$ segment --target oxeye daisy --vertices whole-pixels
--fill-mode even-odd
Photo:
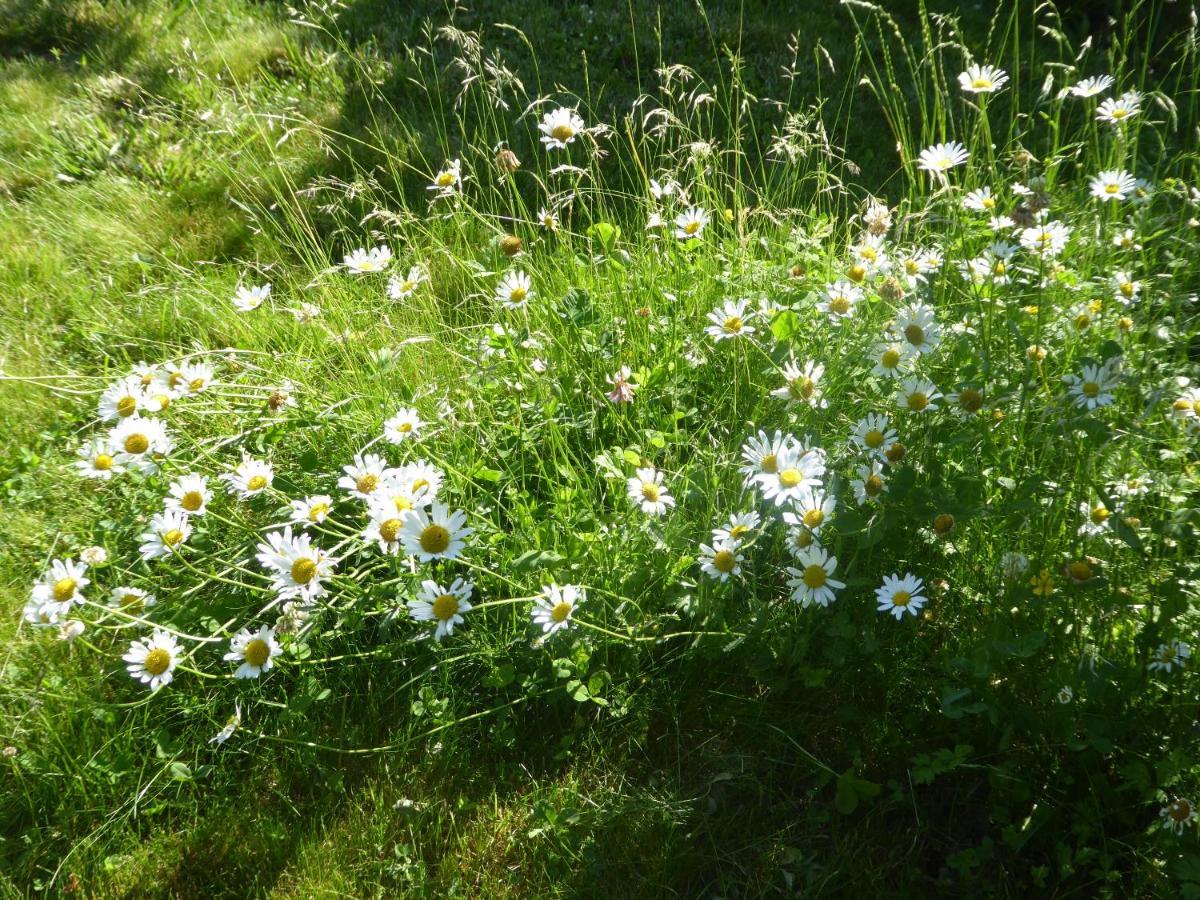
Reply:
[[[230,650],[223,658],[228,661],[241,663],[234,674],[237,679],[256,678],[273,667],[273,659],[282,653],[282,649],[276,640],[275,629],[265,625],[256,632],[246,629],[235,635],[230,642]]]
[[[525,306],[534,296],[530,275],[520,271],[514,270],[507,273],[496,287],[495,294],[496,298],[505,309],[516,309]]]
[[[34,584],[31,593],[32,599],[40,604],[56,603],[63,612],[68,611],[72,604],[82,604],[85,598],[82,592],[91,582],[85,575],[88,568],[86,564],[67,558],[52,560],[50,566]]]
[[[1134,279],[1127,271],[1116,271],[1111,278],[1111,282],[1113,290],[1113,298],[1122,305],[1127,306],[1140,295],[1141,283]]]
[[[918,354],[930,352],[940,343],[941,329],[936,319],[933,309],[923,303],[915,303],[902,308],[898,313],[892,325],[892,329],[897,339],[907,344],[911,352]]]
[[[180,648],[173,635],[156,628],[150,637],[134,640],[122,658],[127,664],[127,670],[132,677],[141,682],[149,685],[152,693],[156,691],[173,680],[173,673],[180,655]]]
[[[709,221],[709,215],[704,209],[697,207],[691,207],[678,215],[675,219],[675,237],[680,240],[686,240],[694,238],[700,238]]]
[[[390,555],[398,555],[402,548],[400,537],[404,527],[404,511],[398,509],[396,503],[385,501],[370,506],[368,524],[362,534],[363,541],[374,542],[378,545],[380,552]]]
[[[1084,520],[1079,529],[1078,534],[1093,536],[1109,531],[1111,527],[1111,520],[1112,512],[1101,502],[1096,503],[1082,502],[1079,507],[1080,512]]]
[[[98,406],[98,415],[102,421],[115,423],[136,416],[143,410],[148,410],[143,383],[138,375],[128,375],[107,388],[101,396]]]
[[[1084,366],[1080,375],[1066,375],[1062,379],[1068,386],[1068,392],[1076,406],[1090,410],[1112,404],[1114,400],[1112,392],[1115,388],[1118,380],[1114,370],[1108,364],[1100,365],[1089,364]]]
[[[313,545],[311,539],[307,534],[293,535],[291,524],[287,525],[282,532],[270,532],[265,535],[265,542],[258,544],[256,559],[272,576],[272,587],[280,598],[297,597],[306,602],[310,602],[326,592],[321,579],[331,576],[336,563],[321,549]]]
[[[1177,798],[1160,809],[1160,817],[1163,823],[1163,827],[1177,835],[1182,835],[1186,828],[1195,824],[1198,817],[1197,810],[1191,801],[1183,798]]]
[[[1056,221],[1049,221],[1022,229],[1019,235],[1019,241],[1022,247],[1034,254],[1052,259],[1062,253],[1070,237],[1071,229],[1063,223]]]
[[[1156,650],[1153,658],[1147,667],[1151,671],[1159,671],[1168,673],[1177,668],[1183,667],[1186,661],[1190,656],[1190,648],[1188,644],[1178,640],[1172,640],[1161,644]]]
[[[927,379],[917,376],[912,376],[902,380],[899,385],[896,400],[897,408],[917,413],[936,410],[938,406],[936,401],[942,398],[941,394],[933,383]]]
[[[344,266],[350,274],[364,274],[384,271],[390,263],[392,258],[392,252],[387,246],[381,245],[370,249],[357,248],[344,257]]]
[[[990,187],[974,190],[966,194],[963,200],[963,205],[966,210],[991,213],[997,208],[997,200]]]
[[[574,109],[566,107],[559,107],[546,113],[538,127],[542,134],[540,140],[548,150],[557,149],[565,149],[584,128],[584,122]]]
[[[889,420],[884,414],[870,413],[856,423],[850,437],[851,443],[872,456],[876,457],[882,461],[888,448],[897,442],[898,436],[895,430],[891,428]]]
[[[1143,474],[1129,474],[1114,483],[1111,487],[1113,493],[1121,497],[1136,497],[1147,493],[1153,482],[1149,475]]]
[[[222,746],[229,738],[231,738],[241,724],[242,719],[240,709],[240,704],[235,704],[235,712],[229,716],[221,730],[215,735],[209,739],[209,743],[215,743]]]
[[[785,448],[776,458],[774,472],[762,472],[753,477],[764,499],[778,506],[788,502],[798,502],[812,488],[819,485],[821,477],[824,473],[824,464],[820,454],[794,446]]]
[[[1070,88],[1069,92],[1072,96],[1080,98],[1088,98],[1093,97],[1109,89],[1114,84],[1114,79],[1108,75],[1100,75],[1083,79]]]
[[[785,570],[792,576],[788,583],[791,590],[791,599],[806,608],[813,605],[828,607],[829,603],[836,599],[835,591],[845,587],[845,583],[830,577],[834,573],[837,563],[836,557],[830,556],[826,550],[818,546],[813,546],[799,552],[796,556],[801,568],[789,567]]]
[[[980,412],[985,402],[984,392],[979,387],[967,385],[951,392],[947,397],[950,409],[957,415],[965,418],[974,416]]]
[[[747,301],[743,299],[735,301],[725,301],[723,305],[712,311],[708,314],[708,319],[712,324],[706,327],[705,331],[715,341],[730,340],[755,334],[755,328],[747,323],[752,313],[748,311]]]
[[[989,65],[971,65],[965,71],[959,74],[958,78],[961,89],[968,93],[984,94],[996,92],[1008,81],[1008,76],[1003,70]]]
[[[818,487],[808,487],[793,498],[792,511],[784,513],[783,520],[787,525],[803,527],[815,536],[819,536],[820,530],[832,518],[835,508],[835,498]]]
[[[436,198],[442,198],[452,196],[460,190],[462,183],[461,162],[458,158],[446,163],[433,178],[426,190],[435,192]]]
[[[116,456],[109,442],[101,438],[94,438],[77,451],[78,460],[74,464],[76,471],[84,477],[102,480],[109,480],[114,474],[118,474],[124,471],[124,466],[117,462]]]
[[[132,417],[121,421],[109,434],[108,441],[116,461],[124,467],[148,474],[158,471],[157,459],[171,451],[172,442],[161,422],[146,417]]]
[[[412,500],[414,505],[427,505],[438,496],[444,477],[444,472],[421,458],[397,469],[392,480],[394,495],[401,493]]]
[[[182,379],[180,390],[185,391],[190,394],[201,393],[211,385],[214,377],[214,372],[211,366],[203,363],[190,363],[179,368]]]
[[[793,524],[787,527],[785,547],[793,558],[799,558],[801,553],[813,547],[820,547],[821,545],[815,535],[805,527]]]
[[[242,499],[249,499],[268,489],[272,485],[274,475],[272,466],[267,462],[244,456],[231,473],[221,474],[221,479],[226,482],[228,493],[237,495]]]
[[[1133,228],[1127,228],[1117,232],[1114,236],[1112,242],[1114,247],[1120,250],[1133,251],[1138,251],[1142,249],[1142,245],[1137,242],[1137,235]]]
[[[208,486],[208,479],[201,475],[192,473],[176,478],[170,485],[164,507],[169,511],[177,511],[189,515],[204,515],[207,511],[207,503],[213,498]]]
[[[824,299],[818,302],[817,309],[828,316],[834,324],[839,324],[844,320],[853,317],[856,305],[862,298],[863,291],[848,281],[842,280],[826,286]]]
[[[1129,91],[1116,98],[1110,98],[1101,102],[1097,108],[1096,117],[1100,121],[1108,123],[1116,127],[1121,125],[1126,121],[1136,116],[1140,110],[1141,95],[1135,91]]]
[[[886,340],[877,345],[872,356],[875,362],[872,372],[877,375],[892,378],[899,377],[917,352],[913,346],[906,341]]]
[[[824,372],[824,366],[810,360],[801,366],[793,359],[785,363],[782,370],[785,384],[771,392],[773,396],[780,397],[793,404],[798,403],[811,405],[818,408],[824,408],[828,405],[821,395],[819,381]]]
[[[675,500],[669,493],[663,482],[663,473],[651,466],[637,469],[635,476],[627,479],[627,492],[629,497],[646,515],[661,516],[671,507],[675,506]]]
[[[440,642],[444,636],[453,633],[454,626],[462,623],[464,614],[472,609],[470,600],[473,590],[473,584],[457,577],[448,587],[439,586],[434,580],[424,580],[417,599],[408,601],[407,605],[412,618],[417,621],[436,622],[434,638]]]
[[[771,436],[761,430],[755,435],[750,437],[741,449],[741,455],[746,464],[741,467],[747,485],[760,474],[772,475],[778,472],[778,459],[786,450],[800,446],[794,437],[777,431]]]
[[[882,586],[875,590],[879,612],[890,613],[899,621],[907,613],[916,616],[928,600],[923,596],[924,586],[923,580],[910,573],[903,576],[894,573],[885,577]]]
[[[420,266],[412,266],[404,278],[392,277],[388,284],[388,295],[390,299],[397,300],[407,299],[413,296],[427,277]]]
[[[714,546],[721,542],[727,542],[739,543],[760,526],[761,518],[755,510],[746,513],[730,515],[726,525],[713,529],[712,533]]]
[[[732,576],[740,575],[743,557],[736,542],[727,540],[725,541],[715,541],[712,546],[701,544],[701,553],[698,559],[703,573],[710,578],[724,583]]]
[[[1104,170],[1090,180],[1089,189],[1092,196],[1103,201],[1114,200],[1118,201],[1123,200],[1132,192],[1135,186],[1135,178],[1127,172],[1122,170]]]
[[[360,453],[355,455],[353,462],[343,467],[344,475],[337,481],[337,486],[347,492],[350,496],[363,501],[370,501],[380,487],[391,475],[393,471],[383,457],[376,454],[364,454]]]
[[[152,516],[148,530],[139,537],[141,541],[140,552],[142,558],[147,560],[165,557],[181,551],[192,532],[192,526],[188,515],[179,510],[169,510]]]
[[[559,226],[559,220],[557,215],[554,211],[543,207],[538,211],[538,224],[545,230],[549,232],[554,232],[558,230]]]
[[[232,302],[237,312],[248,312],[258,309],[271,295],[271,283],[260,286],[253,286],[239,285],[235,292]]]
[[[921,151],[918,161],[919,168],[936,176],[943,175],[950,169],[963,164],[968,160],[970,154],[960,142],[950,142],[936,144]]]
[[[404,551],[424,563],[433,559],[456,559],[465,547],[466,538],[472,533],[472,529],[466,526],[466,513],[460,510],[451,513],[444,504],[434,501],[428,511],[421,508],[404,512],[404,523],[400,538]]]
[[[543,586],[543,595],[535,600],[531,612],[532,621],[543,630],[543,639],[570,626],[570,621],[577,606],[586,600],[586,593],[583,588],[572,585],[556,586],[556,585]]]
[[[880,497],[887,489],[887,485],[880,460],[872,459],[867,464],[859,465],[856,470],[857,478],[851,481],[851,488],[858,504],[863,505]]]
[[[111,591],[108,602],[109,606],[131,616],[140,616],[149,608],[155,605],[157,601],[155,596],[142,589],[130,586],[118,586]]]
[[[410,439],[415,439],[425,423],[421,419],[416,409],[412,408],[402,408],[384,423],[384,438],[394,445],[399,445]]]
[[[329,495],[313,495],[300,500],[290,501],[290,507],[292,512],[291,523],[304,527],[323,523],[329,515],[334,503],[333,498]]]

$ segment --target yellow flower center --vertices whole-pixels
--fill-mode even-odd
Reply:
[[[316,577],[318,568],[317,563],[314,559],[307,557],[300,557],[294,561],[291,567],[291,576],[294,582],[301,585],[305,585],[309,583]]]
[[[182,542],[184,537],[183,532],[179,529],[171,529],[162,534],[162,542],[168,547],[173,548],[177,546]]]
[[[135,397],[127,395],[120,398],[117,402],[116,407],[118,414],[122,417],[127,417],[133,415],[137,409],[137,401]]]
[[[733,333],[737,333],[741,331],[744,325],[743,320],[740,316],[729,316],[724,320],[723,327],[726,332]]]
[[[510,301],[514,303],[519,303],[525,300],[528,291],[522,287],[516,287],[511,289],[510,294]]]
[[[792,466],[778,473],[779,482],[782,486],[787,489],[793,488],[800,484],[803,478],[802,472]]]
[[[200,509],[203,504],[204,500],[202,493],[194,490],[185,493],[181,499],[180,504],[183,509],[190,512],[195,512]]]
[[[59,602],[64,602],[73,598],[75,594],[77,583],[75,579],[68,577],[57,580],[53,586],[53,595],[55,600]]]
[[[329,505],[324,503],[316,503],[311,506],[308,515],[309,520],[313,522],[319,522],[329,513],[330,509]]]
[[[972,83],[972,87],[976,89],[986,89],[992,87],[992,83],[990,80],[983,78],[976,78]]]
[[[260,638],[254,638],[247,643],[244,649],[244,658],[247,663],[254,667],[261,667],[270,659],[270,646],[266,641]]]
[[[111,470],[114,461],[111,455],[104,453],[100,453],[93,459],[93,466],[96,470],[105,471]]]
[[[372,492],[378,487],[379,481],[379,477],[374,474],[366,474],[359,477],[356,482],[356,489],[361,493],[367,494]]]
[[[852,282],[859,283],[866,277],[866,268],[860,264],[853,264],[847,272],[847,276]]]
[[[566,620],[571,613],[573,606],[570,602],[563,600],[555,605],[551,612],[551,619],[556,623],[560,623]]]
[[[727,550],[720,550],[715,553],[712,560],[713,567],[717,569],[719,572],[727,574],[732,572],[736,566],[736,557],[733,551]]]
[[[729,531],[730,536],[734,538],[738,538],[750,531],[750,526],[743,524],[739,524],[732,527]]]
[[[189,389],[194,392],[202,390],[206,384],[205,378],[199,377],[191,380],[189,383]]]
[[[906,607],[912,598],[912,595],[906,591],[898,591],[893,595],[892,602],[895,607]]]
[[[693,220],[688,222],[687,222],[683,229],[685,233],[691,236],[696,234],[700,230],[701,224],[699,220]]]
[[[825,517],[824,512],[820,509],[810,509],[803,514],[802,522],[808,529],[815,529],[823,524]]]
[[[155,648],[146,655],[143,665],[144,669],[152,676],[159,676],[165,673],[169,667],[171,662],[171,656],[168,650],[161,648]]]
[[[885,452],[885,456],[889,462],[896,463],[904,458],[906,451],[904,445],[899,442],[894,442]]]
[[[1126,297],[1132,297],[1134,293],[1134,284],[1129,281],[1124,281],[1119,284],[1119,289],[1121,294]]]
[[[1133,328],[1133,319],[1127,316],[1123,316],[1118,319],[1117,324],[1119,329],[1124,332],[1127,332]]]
[[[138,433],[128,435],[124,443],[124,448],[127,453],[136,455],[144,453],[149,449],[149,440],[144,434]]]
[[[933,523],[934,531],[940,535],[948,534],[954,528],[955,522],[955,518],[947,513],[936,515]]]
[[[1121,119],[1125,118],[1128,114],[1128,109],[1118,107],[1112,110],[1111,115],[1112,119]]]
[[[1079,560],[1071,563],[1068,567],[1068,574],[1077,581],[1085,581],[1090,579],[1093,573],[1090,564],[1083,560]]]
[[[440,173],[437,177],[436,182],[439,187],[447,187],[452,186],[455,182],[455,177],[452,171],[447,170]]]
[[[923,411],[929,404],[929,400],[926,394],[920,391],[914,391],[908,396],[907,401],[908,408],[913,411]]]
[[[439,596],[432,602],[432,611],[435,617],[443,621],[447,621],[457,614],[459,609],[459,600],[452,594],[447,593]]]
[[[799,549],[805,549],[811,545],[813,540],[813,536],[810,532],[803,530],[797,530],[794,536],[794,544]]]
[[[553,128],[550,135],[557,140],[563,142],[567,141],[574,137],[575,133],[575,129],[570,124],[564,123],[560,123]]]
[[[385,542],[390,543],[395,542],[402,527],[402,523],[400,519],[387,519],[379,525],[379,532],[380,536]]]
[[[903,333],[907,341],[915,346],[919,346],[925,342],[925,334],[922,328],[916,324],[911,324],[906,326]]]
[[[660,489],[654,482],[642,482],[641,493],[643,498],[648,501],[654,503],[658,502],[660,497]]]
[[[868,448],[877,449],[882,446],[885,439],[884,433],[878,430],[871,429],[865,435],[864,442]]]
[[[1100,392],[1100,387],[1098,383],[1092,381],[1088,381],[1083,383],[1081,390],[1084,395],[1090,398],[1094,398],[1098,396]]]
[[[1007,269],[1006,263],[1003,260],[998,260],[993,264],[992,271],[994,276],[1005,276]]]
[[[789,385],[789,392],[794,398],[805,400],[811,399],[815,392],[816,386],[812,378],[805,377],[792,381]]]
[[[883,353],[880,360],[883,367],[887,369],[893,369],[897,367],[901,360],[901,353],[897,350],[893,348],[888,348]]]
[[[841,315],[845,315],[850,311],[851,305],[849,298],[840,295],[830,299],[829,307],[832,312]]]
[[[877,251],[873,247],[867,246],[861,246],[859,252],[860,256],[864,259],[870,262],[873,262],[877,261],[878,257]]]
[[[761,468],[764,473],[773,474],[777,471],[777,457],[774,453],[764,455],[761,462]]]
[[[1173,821],[1178,822],[1185,822],[1190,818],[1192,810],[1189,802],[1181,799],[1174,802],[1168,807],[1168,814]],[[1165,658],[1173,658],[1173,652],[1169,657],[1164,653]],[[1167,653],[1171,653],[1168,649]]]
[[[809,588],[814,590],[824,586],[827,580],[827,574],[825,570],[821,565],[815,564],[810,564],[804,571],[802,578],[804,584]]]
[[[920,270],[919,263],[915,260],[909,259],[904,262],[906,274],[913,276],[919,274]]]
[[[1085,330],[1091,325],[1091,317],[1085,313],[1079,313],[1074,320],[1075,327],[1079,330]]]
[[[120,601],[121,608],[131,612],[141,608],[143,604],[143,597],[139,594],[128,592],[122,595]]]
[[[1192,402],[1192,410],[1198,415],[1200,415],[1200,397],[1198,399]]]
[[[867,496],[871,497],[875,497],[882,491],[884,484],[883,478],[877,474],[873,474],[864,479],[864,490]]]
[[[1115,195],[1119,192],[1120,188],[1118,184],[1113,183],[1109,183],[1104,186],[1104,192],[1109,195]]]
[[[259,474],[251,477],[247,482],[247,488],[251,491],[259,491],[263,489],[267,486],[267,478],[263,475]]]
[[[404,512],[415,508],[414,503],[407,497],[402,495],[396,495],[393,499],[394,506],[398,512]]]
[[[982,393],[977,390],[968,388],[959,392],[958,401],[960,408],[967,412],[973,413],[979,411],[982,407],[984,399]]]
[[[1093,508],[1090,513],[1090,518],[1092,523],[1098,526],[1104,524],[1111,514],[1104,506],[1100,505]]]
[[[430,554],[440,554],[446,551],[450,543],[450,534],[445,527],[435,524],[429,524],[424,528],[419,537],[419,543],[423,551]]]

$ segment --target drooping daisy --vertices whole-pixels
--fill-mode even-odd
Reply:
[[[139,617],[149,608],[155,605],[157,601],[155,596],[142,589],[130,586],[118,586],[111,591],[108,602],[109,606],[131,616]]]
[[[606,377],[607,382],[613,388],[604,395],[614,404],[621,404],[633,402],[634,392],[638,386],[630,381],[632,374],[629,366],[622,366],[615,374]]]
[[[907,613],[916,616],[928,600],[923,595],[924,585],[923,580],[910,573],[903,576],[894,573],[885,577],[882,586],[875,590],[879,612],[891,613],[898,621]]]
[[[788,583],[791,590],[791,599],[806,608],[813,605],[828,607],[829,603],[836,599],[835,591],[845,587],[845,583],[830,577],[836,569],[837,558],[829,555],[826,550],[818,546],[812,546],[800,552],[797,556],[800,568],[788,567],[786,571],[792,576]]]
[[[124,471],[124,466],[117,462],[113,449],[107,440],[100,438],[94,438],[77,451],[78,460],[74,464],[76,471],[84,477],[102,480],[110,480],[114,474],[118,474]]]
[[[741,564],[744,558],[740,552],[738,544],[733,541],[714,541],[714,545],[701,544],[701,552],[698,558],[702,572],[711,579],[723,582],[728,581],[731,576],[741,575]]]
[[[1101,102],[1097,108],[1096,119],[1108,123],[1116,127],[1121,125],[1138,114],[1140,110],[1141,95],[1135,91],[1129,91],[1116,98],[1110,98]]]
[[[1104,170],[1090,180],[1089,189],[1092,196],[1103,201],[1114,200],[1118,201],[1123,200],[1132,192],[1135,186],[1135,180],[1131,174],[1123,170]]]
[[[856,470],[857,478],[851,481],[851,488],[858,504],[863,505],[879,498],[887,489],[887,484],[883,472],[882,465],[878,459],[872,459],[867,464],[859,465]]]
[[[852,318],[857,304],[863,297],[862,289],[847,281],[841,280],[826,286],[824,299],[818,302],[817,309],[829,317],[834,324],[839,324],[844,320]]]
[[[450,513],[444,504],[434,501],[427,512],[423,507],[408,511],[404,514],[404,524],[401,534],[401,542],[405,552],[423,562],[435,559],[456,559],[465,547],[465,540],[474,530],[465,526],[466,514],[461,509]]]
[[[324,551],[313,545],[310,536],[304,533],[294,537],[291,525],[287,525],[282,532],[270,532],[265,535],[265,542],[258,544],[256,557],[259,562],[271,575],[273,588],[280,598],[297,597],[309,603],[325,593],[326,589],[321,580],[332,575],[336,564]]]
[[[932,308],[922,303],[913,303],[903,308],[898,312],[892,327],[897,339],[905,342],[913,353],[920,354],[932,351],[940,343],[941,330]]]
[[[207,511],[207,503],[212,499],[212,494],[208,487],[208,479],[201,475],[193,473],[176,478],[170,485],[165,503],[165,509],[182,512],[186,515],[204,515]]]
[[[785,524],[803,527],[815,536],[819,536],[821,528],[831,520],[835,509],[835,498],[819,487],[808,487],[793,498],[792,511],[784,513],[783,518]]]
[[[1003,70],[989,65],[971,65],[965,71],[959,74],[958,78],[961,89],[966,93],[984,94],[996,92],[1008,81],[1008,76]]]
[[[404,278],[392,277],[388,283],[388,297],[393,300],[400,300],[412,297],[420,286],[427,278],[421,266],[412,266]]]
[[[136,416],[141,411],[148,409],[143,385],[140,376],[130,375],[121,379],[107,388],[101,396],[98,407],[98,415],[102,421],[115,423]]]
[[[232,302],[238,312],[249,312],[257,309],[270,297],[272,284],[268,283],[261,286],[253,286],[239,285],[235,292]]]
[[[872,371],[876,375],[893,378],[899,377],[918,351],[906,341],[894,340],[884,340],[877,345],[872,357],[875,361]]]
[[[437,622],[434,636],[439,643],[445,635],[452,635],[455,625],[464,623],[463,615],[473,609],[470,600],[473,590],[473,584],[456,577],[450,585],[443,587],[432,580],[423,580],[417,599],[408,601],[407,606],[414,621]]]
[[[1068,386],[1068,391],[1076,406],[1090,410],[1109,405],[1114,402],[1113,392],[1119,379],[1108,363],[1101,365],[1088,364],[1084,366],[1080,375],[1066,375],[1062,379]]]
[[[900,381],[896,399],[897,408],[917,413],[936,410],[938,406],[937,401],[943,397],[933,383],[927,379],[917,376],[911,376]]]
[[[765,500],[774,502],[777,507],[789,502],[798,503],[803,496],[813,488],[819,486],[824,470],[824,464],[820,455],[796,446],[788,446],[775,459],[775,472],[761,472],[753,477]]]
[[[918,162],[919,168],[937,176],[943,175],[950,169],[965,163],[970,155],[960,142],[949,142],[936,144],[921,151]]]
[[[543,595],[535,600],[531,612],[532,621],[543,630],[543,639],[569,626],[570,621],[577,606],[586,600],[586,593],[584,589],[573,585],[558,586],[553,584],[543,587]]]
[[[449,197],[461,190],[462,181],[461,168],[461,162],[458,158],[446,163],[443,167],[433,178],[431,183],[427,186],[427,190],[435,192],[435,199]]]
[[[398,555],[402,548],[400,537],[404,527],[404,511],[399,510],[395,503],[385,501],[370,504],[368,524],[362,533],[363,540],[367,542],[376,542],[381,553],[392,555]]]
[[[706,333],[716,342],[748,336],[755,333],[755,328],[747,323],[752,313],[748,311],[748,304],[745,299],[734,301],[728,300],[722,305],[708,314],[708,319],[712,324],[706,327]]]
[[[1078,533],[1084,535],[1093,536],[1108,532],[1111,528],[1111,520],[1112,512],[1101,502],[1096,503],[1082,502],[1079,507],[1080,512],[1084,518]]]
[[[1034,254],[1048,258],[1053,258],[1061,254],[1070,237],[1071,231],[1070,227],[1058,221],[1049,221],[1022,229],[1019,235],[1019,240],[1022,247]]]
[[[31,591],[31,598],[39,604],[55,603],[64,612],[68,611],[72,604],[82,604],[84,600],[83,589],[90,585],[90,580],[86,577],[87,565],[69,558],[52,560],[50,566],[34,584]]]
[[[385,459],[381,455],[360,453],[355,455],[352,463],[343,467],[344,474],[337,482],[338,487],[348,492],[350,496],[363,501],[370,501],[384,481],[391,476],[392,470]]]
[[[115,460],[122,466],[148,474],[157,471],[158,465],[157,459],[171,451],[172,443],[164,425],[157,420],[138,416],[122,420],[109,434],[108,441]]]
[[[1156,649],[1154,657],[1147,667],[1151,671],[1159,671],[1167,673],[1184,666],[1185,662],[1190,656],[1190,648],[1188,644],[1178,640],[1172,640],[1162,644]]]
[[[870,413],[856,423],[850,437],[851,443],[870,455],[884,461],[887,449],[898,441],[897,432],[891,428],[889,420],[884,414]]]
[[[152,694],[173,680],[173,673],[180,655],[180,648],[174,637],[169,633],[156,629],[150,637],[136,640],[132,642],[126,654],[122,658],[127,664],[127,670],[132,677],[150,686]]]
[[[675,219],[675,237],[680,240],[686,240],[694,238],[700,238],[709,221],[709,215],[704,209],[697,207],[691,207],[678,215]]]
[[[714,546],[721,542],[727,542],[739,543],[760,526],[761,518],[757,512],[753,510],[747,513],[731,514],[726,525],[713,529],[712,533]]]
[[[566,107],[559,107],[543,115],[542,122],[537,126],[542,133],[540,140],[548,150],[565,149],[584,128],[584,122],[574,109]]]
[[[627,479],[627,492],[630,499],[646,514],[660,517],[671,507],[675,506],[675,501],[663,484],[663,473],[651,466],[637,469],[635,476]]]
[[[243,500],[256,496],[269,488],[273,481],[273,468],[268,462],[244,456],[231,473],[225,473],[220,476],[226,483],[228,493],[237,495]]]
[[[193,531],[189,516],[180,510],[169,510],[152,516],[148,530],[140,536],[141,543],[140,550],[141,557],[146,560],[162,558],[181,551]]]
[[[224,725],[218,733],[209,739],[209,743],[215,743],[219,746],[224,744],[227,740],[231,738],[236,731],[240,726],[242,720],[239,703],[235,703],[235,712],[229,716]]]
[[[264,624],[257,632],[246,629],[239,632],[230,640],[230,650],[223,658],[228,661],[241,663],[234,673],[237,679],[256,678],[273,667],[273,659],[282,653],[282,649],[276,640],[275,629]]]
[[[522,271],[514,270],[506,273],[495,289],[495,297],[505,309],[515,309],[523,307],[535,296],[530,276]]]
[[[828,403],[822,398],[819,381],[824,372],[825,367],[813,361],[807,361],[802,367],[793,358],[783,365],[784,385],[771,392],[773,396],[779,397],[793,404],[799,403],[821,408],[827,407]]]
[[[1069,93],[1073,96],[1079,98],[1088,98],[1093,97],[1109,89],[1114,84],[1114,79],[1108,75],[1100,75],[1083,79],[1071,87]]]
[[[363,274],[381,272],[387,268],[392,259],[392,252],[385,244],[370,249],[358,248],[344,256],[344,266],[350,274]]]
[[[291,523],[304,527],[323,523],[330,514],[334,501],[330,495],[313,495],[300,500],[290,501],[290,507],[292,512]]]
[[[384,423],[384,438],[394,445],[400,445],[408,440],[416,438],[424,424],[415,408],[402,408]]]
[[[1195,824],[1199,815],[1194,805],[1190,800],[1183,798],[1176,798],[1161,809],[1160,814],[1164,828],[1171,831],[1176,835],[1182,835],[1186,828]]]

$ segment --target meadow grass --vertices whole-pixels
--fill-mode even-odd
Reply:
[[[711,3],[680,8],[498,2],[476,12],[430,4],[16,3],[0,19],[0,365],[2,606],[0,888],[10,896],[646,896],[1154,894],[1200,894],[1200,858],[1189,803],[1197,798],[1195,675],[1186,660],[1195,625],[1196,256],[1196,24],[1173,4],[1137,3],[1117,17],[1021,3],[986,12],[844,4]],[[371,513],[336,482],[361,452],[435,467],[443,502],[473,530],[460,557],[422,562],[363,537]],[[74,454],[115,425],[96,416],[101,394],[144,362],[153,367],[138,421],[163,421],[174,443],[154,472],[83,478]],[[302,498],[328,494],[329,518],[294,525],[337,560],[321,597],[279,596],[256,553]],[[769,465],[746,477],[742,445],[758,431],[789,433],[811,450],[794,458],[830,500],[823,521],[802,516],[813,495],[776,505]],[[202,473],[213,495],[175,554],[141,560],[138,550],[175,478]],[[443,585],[470,580],[474,608],[441,640],[406,608],[430,578]],[[127,674],[123,654],[159,629],[176,638],[174,680],[153,691]],[[30,601],[49,566],[97,547],[83,603]],[[257,679],[235,679],[229,640],[267,625],[281,653]],[[556,634],[530,622],[534,602],[549,585],[579,585],[585,596]],[[802,602],[814,541],[835,557],[833,602]],[[924,609],[876,608],[876,589],[891,574],[919,577]],[[246,456],[271,463],[270,487],[242,498],[221,481]],[[898,435],[875,453],[849,437],[867,414],[886,414]],[[957,75],[975,63],[1002,67],[1008,79],[994,94],[963,91]],[[543,117],[562,107],[581,117],[565,147],[545,146]],[[960,141],[968,158],[940,174],[922,169],[922,149]],[[643,509],[643,468],[659,471],[672,505],[656,516]],[[386,271],[354,273],[343,258],[382,245],[393,253]],[[1096,117],[1100,102],[1137,91],[1137,111],[1116,124]],[[109,607],[109,592],[127,584],[155,595],[154,607]],[[405,440],[384,441],[385,422],[411,408],[423,423]],[[725,545],[710,532],[753,510],[760,521]],[[271,295],[255,310],[237,311],[236,292],[269,282]],[[1109,170],[1140,179],[1095,197],[1088,183]],[[899,347],[904,379],[879,373],[883,340]],[[1072,96],[1070,86],[1102,74],[1115,80],[1096,97]],[[425,506],[410,473],[383,480]],[[515,272],[530,276],[525,297],[499,290]],[[693,238],[675,236],[693,209],[705,215]],[[1060,224],[1063,247],[1037,241]]]

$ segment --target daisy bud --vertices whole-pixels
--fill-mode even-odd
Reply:
[[[518,170],[522,164],[514,152],[507,148],[502,148],[497,153],[495,157],[495,163],[498,169],[503,173],[510,174]]]
[[[523,244],[520,237],[513,235],[504,235],[499,241],[499,248],[510,258],[518,255],[522,252]]]
[[[903,298],[905,293],[904,288],[900,281],[893,276],[885,280],[878,290],[880,297],[885,300],[895,302]]]
[[[955,517],[948,513],[942,513],[935,517],[933,523],[933,528],[936,534],[940,537],[944,537],[950,534],[955,527],[956,523]]]
[[[1094,574],[1093,568],[1087,560],[1080,559],[1067,564],[1064,568],[1064,572],[1075,584],[1081,584],[1091,580]]]
[[[807,272],[806,267],[802,264],[796,264],[790,268],[790,273],[793,278],[803,278]]]
[[[885,451],[885,455],[889,463],[895,464],[900,462],[905,457],[906,449],[900,442],[895,442]]]

